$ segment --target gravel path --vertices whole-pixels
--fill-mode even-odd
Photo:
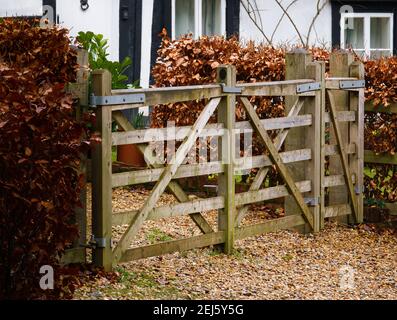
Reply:
[[[237,241],[235,254],[227,256],[211,248],[199,249],[131,262],[118,267],[119,279],[114,284],[103,278],[98,279],[86,284],[75,293],[75,299],[263,299],[397,299],[397,236],[388,230],[380,233],[365,225],[355,228],[350,228],[329,222],[321,233],[314,235],[303,235],[289,231],[282,231]],[[133,245],[152,243],[162,240],[168,240],[199,233],[187,217],[147,222]],[[135,206],[143,201],[148,193],[144,190],[136,191],[132,194],[122,189],[116,189],[114,195],[115,207],[122,211],[133,202]],[[270,218],[267,209],[251,212],[246,223]],[[172,196],[166,194],[161,200],[168,203],[174,201]],[[207,216],[211,222],[215,223],[215,213],[208,212]],[[122,228],[117,228],[113,231],[116,238],[120,233]],[[351,278],[347,277],[343,270],[350,271]]]

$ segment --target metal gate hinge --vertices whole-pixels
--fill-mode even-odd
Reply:
[[[91,239],[88,244],[89,245],[82,245],[83,247],[94,248],[106,248],[107,242],[107,238],[97,238],[93,235],[91,235]],[[110,244],[112,248],[112,239],[110,239]]]
[[[222,88],[222,92],[224,93],[237,94],[241,94],[242,92],[242,88],[236,87],[229,87],[224,84],[225,83],[220,83],[220,84]]]
[[[297,84],[296,91],[298,93],[303,93],[307,92],[316,91],[321,89],[321,83],[319,82],[312,82],[314,83],[309,83],[298,85]]]
[[[107,96],[96,96],[92,94],[90,98],[90,104],[92,107],[108,105],[121,105],[126,104],[145,103],[145,94],[141,93],[134,93],[130,94],[121,95]]]
[[[106,238],[97,238],[93,239],[95,240],[96,247],[99,248],[106,248]]]
[[[319,197],[317,198],[304,198],[305,203],[310,206],[316,206],[320,204],[320,202],[321,202]]]
[[[352,89],[361,88],[365,88],[365,80],[343,80],[345,81],[340,81],[339,84],[340,89]]]
[[[359,195],[365,192],[365,188],[363,184],[361,187],[356,185],[354,188],[356,196],[357,195]]]

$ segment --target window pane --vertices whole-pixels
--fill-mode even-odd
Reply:
[[[222,33],[221,26],[221,0],[202,0],[202,17],[203,35],[213,35]]]
[[[389,50],[371,50],[371,53],[370,58],[373,59],[378,59],[382,57],[392,56],[391,55],[391,51]]]
[[[364,48],[364,18],[346,18],[345,21],[345,48],[362,49]]]
[[[195,9],[194,11],[195,4],[195,0],[175,0],[175,34],[176,38],[189,33],[194,33],[195,25]]]
[[[371,49],[381,49],[390,48],[390,19],[388,18],[371,18],[370,36],[371,38]]]

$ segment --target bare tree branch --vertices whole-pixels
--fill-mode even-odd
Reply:
[[[261,14],[256,0],[240,0],[240,2],[247,13],[250,19],[266,40],[269,45],[273,45],[274,38],[284,18],[287,17],[291,24],[295,30],[298,36],[302,46],[306,48],[309,47],[310,41],[310,37],[314,29],[316,33],[315,24],[322,11],[325,7],[328,1],[320,2],[323,0],[317,0],[316,7],[316,12],[310,23],[308,30],[307,35],[304,35],[298,28],[294,20],[288,11],[298,0],[293,0],[285,7],[281,2],[281,0],[274,0],[283,12],[274,29],[270,37],[270,39],[265,33]]]
[[[285,14],[290,21],[296,31],[297,34],[300,39],[302,46],[305,46],[305,43],[301,34],[292,18],[287,11],[282,5],[279,0],[275,0],[275,1],[281,9]]]
[[[257,13],[258,11],[259,23],[261,26],[263,30],[263,26],[262,17],[259,10],[257,3],[257,1],[255,0],[253,0],[253,7],[256,7],[254,8],[256,11]]]
[[[270,46],[271,45],[272,45],[271,41],[265,33],[263,29],[263,24],[261,27],[262,20],[258,23],[256,15],[255,10],[250,2],[250,0],[246,0],[247,3],[246,4],[244,0],[240,0],[240,2],[247,13],[249,17],[256,27],[261,33],[264,37]],[[251,12],[250,7],[254,9]]]
[[[284,11],[278,22],[272,34],[270,39],[272,43],[274,38],[274,37],[285,15],[285,13]],[[288,11],[290,7],[298,1],[299,0],[294,0],[287,6],[286,11]]]
[[[327,3],[325,0],[320,8],[320,4],[321,0],[318,0],[317,3],[317,11],[311,22],[307,35],[306,40],[306,47],[308,47],[309,46],[310,36],[311,33],[315,23],[317,19]]]

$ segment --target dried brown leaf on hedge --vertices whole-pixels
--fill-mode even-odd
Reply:
[[[156,87],[181,86],[189,85],[208,84],[216,82],[216,68],[222,64],[231,64],[236,66],[238,83],[244,83],[270,81],[279,81],[285,79],[285,55],[287,48],[276,48],[250,42],[242,44],[235,38],[226,39],[218,36],[209,37],[205,36],[195,41],[189,35],[173,41],[169,38],[164,30],[162,34],[163,41],[158,53],[157,62],[152,71]],[[391,57],[373,61],[364,61],[366,72],[366,100],[371,101],[376,105],[382,105],[386,106],[397,101],[396,89],[397,83],[397,57]],[[374,113],[366,113],[365,122],[365,148],[380,153],[395,154],[397,146],[397,122],[396,115]],[[165,127],[169,121],[174,121],[176,126],[192,125],[208,101],[198,101],[155,106],[152,115],[152,126],[157,127]],[[250,101],[255,107],[260,118],[284,117],[284,101],[282,97],[265,98],[251,97]],[[324,61],[326,65],[326,72],[329,72],[330,51],[326,48],[313,47],[309,49],[314,61]],[[236,121],[247,120],[243,106],[239,103],[236,107]],[[254,154],[260,154],[264,152],[263,144],[254,136],[253,148]],[[210,122],[215,122],[216,118],[212,117]],[[273,179],[278,179],[274,174]]]
[[[77,67],[76,53],[71,49],[66,30],[57,28],[49,29],[41,29],[35,21],[4,19],[0,21],[0,194],[0,298],[14,299],[18,298],[33,299],[56,298],[67,294],[69,285],[61,276],[59,264],[59,257],[78,235],[77,229],[73,222],[75,209],[80,206],[81,175],[78,170],[82,153],[87,151],[88,143],[83,141],[85,134],[84,126],[76,122],[73,116],[73,98],[64,92],[66,83],[75,80]],[[51,265],[55,271],[55,290],[45,292],[39,288],[40,268],[44,265]]]
[[[397,56],[391,57],[383,57],[377,60],[370,60],[365,63],[366,79],[367,84],[366,87],[366,99],[372,101],[375,107],[381,105],[387,107],[391,104],[397,102]]]

